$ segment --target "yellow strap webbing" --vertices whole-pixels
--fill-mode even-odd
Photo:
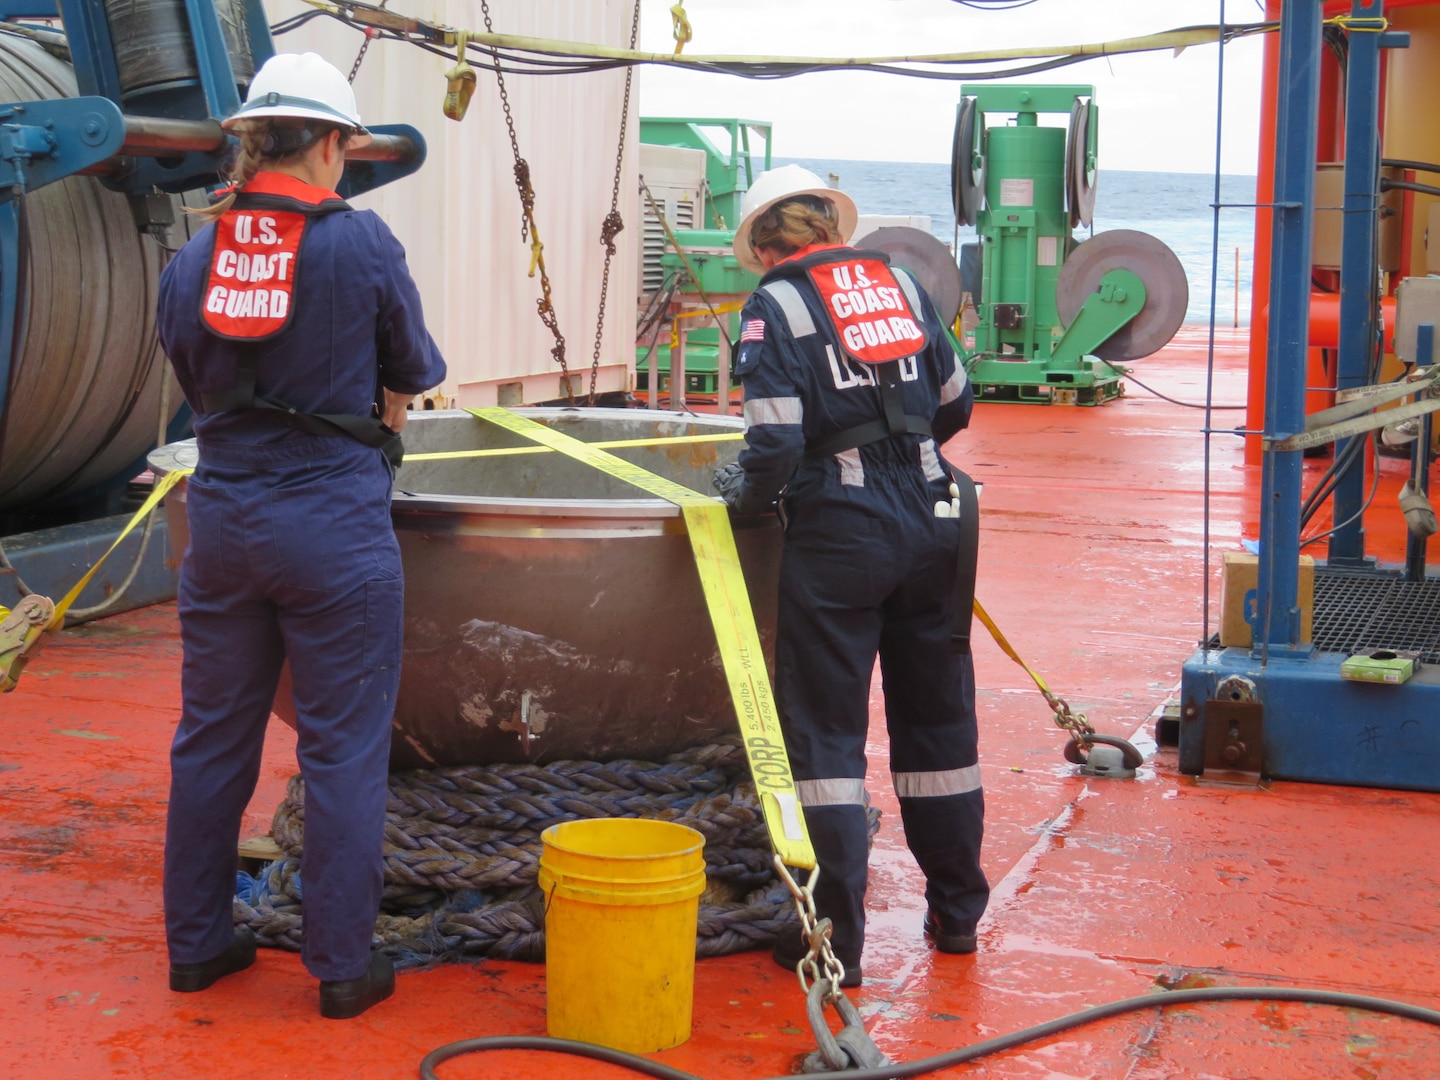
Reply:
[[[973,603],[973,612],[985,626],[1001,649],[1015,662],[1024,669],[1044,695],[1050,696],[1049,688],[1040,674],[1030,667],[1009,642],[977,599]]]
[[[111,545],[78,582],[56,605],[54,615],[48,627],[52,629],[61,628],[66,613],[109,556],[118,546],[146,517],[158,505],[161,500],[182,478],[191,474],[193,469],[177,469],[157,479],[151,493],[125,526]]]
[[[584,445],[605,449],[735,441],[743,440],[744,434],[738,431],[729,433],[661,437],[638,439],[598,441]],[[530,446],[439,452],[425,452],[405,455],[405,463],[452,459],[492,457],[554,452],[550,446]]]
[[[804,869],[814,868],[816,861],[790,768],[762,650],[730,525],[728,508],[716,500],[654,474],[641,467],[504,408],[467,409],[477,417],[556,450],[681,507],[726,676],[772,845],[785,864]]]

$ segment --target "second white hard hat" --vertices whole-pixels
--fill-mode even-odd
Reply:
[[[803,195],[809,195],[829,200],[837,206],[842,241],[848,241],[854,232],[858,219],[858,212],[853,200],[843,192],[829,187],[814,173],[798,165],[792,164],[773,169],[761,174],[747,192],[742,203],[742,219],[734,237],[733,248],[736,258],[744,268],[758,274],[764,272],[763,265],[750,246],[750,233],[756,219],[769,208],[787,199]]]
[[[235,114],[222,122],[222,128],[229,130],[236,121],[269,117],[287,117],[328,121],[353,128],[355,132],[350,144],[354,148],[369,143],[372,137],[361,122],[352,88],[340,71],[315,52],[275,54],[263,64],[250,85],[245,103]]]

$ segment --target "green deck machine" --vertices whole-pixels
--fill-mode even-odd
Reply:
[[[1189,288],[1179,259],[1163,242],[1145,233],[1120,229],[1095,234],[1077,245],[1071,230],[1091,227],[1095,204],[1098,113],[1092,86],[1075,85],[1036,86],[964,84],[957,112],[952,159],[952,197],[958,223],[975,226],[979,239],[979,275],[961,273],[977,315],[966,363],[978,399],[1046,404],[1100,405],[1124,394],[1123,363],[1148,356],[1168,343],[1184,320]],[[1069,114],[1068,126],[1041,125],[1041,114]]]
[[[758,175],[771,167],[771,125],[767,122],[734,118],[640,118],[640,140],[645,146],[680,148],[704,153],[704,173],[697,186],[689,190],[664,185],[663,172],[648,177],[641,199],[644,228],[641,311],[637,335],[637,391],[648,392],[652,361],[657,373],[657,388],[674,398],[673,389],[694,400],[718,399],[719,370],[723,367],[719,331],[709,309],[720,312],[732,341],[738,333],[738,302],[751,292],[760,278],[740,267],[731,248],[744,196]],[[681,356],[672,358],[668,318],[677,314],[683,332]],[[671,386],[672,366],[684,368],[684,387]],[[642,176],[646,173],[645,152],[642,148]]]

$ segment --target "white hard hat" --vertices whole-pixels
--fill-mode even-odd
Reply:
[[[764,272],[764,267],[750,246],[750,233],[756,219],[772,206],[787,199],[803,195],[816,196],[830,201],[837,207],[842,241],[849,241],[858,221],[858,211],[849,196],[836,189],[829,188],[817,175],[798,165],[791,164],[761,174],[747,192],[742,203],[742,220],[734,236],[733,250],[741,266],[757,274]]]
[[[363,146],[371,141],[371,135],[362,125],[351,86],[340,71],[315,52],[275,54],[263,64],[250,85],[245,104],[232,116],[222,122],[222,128],[229,130],[236,121],[269,117],[288,117],[329,121],[353,128],[355,133],[350,146]]]

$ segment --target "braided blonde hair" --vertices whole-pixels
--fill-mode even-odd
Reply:
[[[233,185],[233,190],[210,206],[189,211],[209,221],[217,219],[231,207],[239,191],[264,168],[302,157],[333,130],[341,131],[340,148],[343,152],[353,135],[353,129],[337,124],[319,120],[266,117],[235,122],[232,129],[238,137],[238,145],[222,176]]]
[[[757,218],[750,231],[749,240],[752,250],[768,249],[787,257],[804,246],[820,243],[838,244],[842,242],[838,209],[833,201],[817,196],[803,195],[780,202],[769,208]]]

